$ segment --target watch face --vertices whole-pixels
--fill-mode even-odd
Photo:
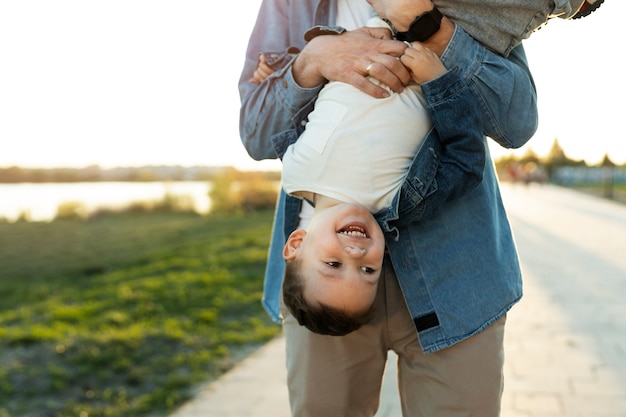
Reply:
[[[422,42],[426,40],[439,30],[441,24],[429,15],[429,17],[420,22],[420,24],[417,33],[415,33],[417,39],[415,40]]]
[[[416,41],[423,42],[427,40],[439,30],[442,17],[443,17],[437,8],[434,8],[430,11],[426,12],[415,19],[407,32],[400,32],[396,35],[398,40],[412,42]]]

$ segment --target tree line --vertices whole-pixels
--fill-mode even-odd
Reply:
[[[569,158],[559,143],[557,138],[555,139],[548,154],[544,157],[539,157],[530,149],[522,156],[511,155],[500,158],[494,162],[500,178],[506,179],[514,176],[516,171],[521,172],[521,175],[535,175],[539,176],[538,180],[544,182],[549,181],[552,177],[554,172],[563,167],[572,167],[589,168],[590,166],[583,160],[577,160]],[[603,159],[598,166],[603,167],[618,167],[606,153]],[[625,163],[622,167],[626,168]]]
[[[0,168],[0,183],[48,183],[52,182],[59,183],[86,182],[116,181],[131,182],[169,181],[212,181],[219,174],[226,170],[238,171],[230,167],[194,166],[189,167],[179,166],[153,166],[102,168],[96,165],[82,168],[26,168],[15,166]],[[280,180],[280,172],[266,174],[275,179]],[[241,172],[239,177],[247,175]]]

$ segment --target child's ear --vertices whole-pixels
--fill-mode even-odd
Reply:
[[[306,231],[302,229],[298,229],[291,233],[283,249],[283,258],[286,260],[294,260],[306,234]]]

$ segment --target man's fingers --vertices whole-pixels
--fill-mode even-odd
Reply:
[[[363,27],[362,29],[368,33],[371,37],[378,39],[384,40],[388,40],[392,39],[392,35],[390,30],[386,28],[374,27]]]
[[[403,91],[405,85],[409,83],[411,79],[411,75],[407,68],[397,59],[386,55],[380,55],[375,58],[379,62],[372,62],[369,66],[369,71],[367,71],[367,75],[388,86],[392,91],[397,92]]]
[[[399,60],[407,46],[402,42],[396,41],[391,39],[389,30],[384,28],[361,28],[356,30],[345,32],[337,36],[319,36],[312,39],[303,50],[294,63],[293,68],[294,77],[299,85],[306,87],[316,86],[325,81],[342,81],[353,85],[364,92],[378,98],[388,96],[388,91],[372,82],[365,77],[370,76],[375,80],[388,86],[392,91],[401,92],[411,78],[409,71],[401,64]]]
[[[347,82],[360,90],[365,93],[373,97],[378,98],[387,98],[390,94],[387,90],[373,83],[364,76],[354,72],[350,78],[349,76]]]

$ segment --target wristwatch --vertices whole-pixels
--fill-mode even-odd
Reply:
[[[412,42],[416,41],[423,42],[427,40],[439,30],[443,16],[439,10],[434,6],[433,9],[418,16],[415,19],[411,24],[408,31],[404,32],[397,32],[395,37],[399,40],[408,42]]]

